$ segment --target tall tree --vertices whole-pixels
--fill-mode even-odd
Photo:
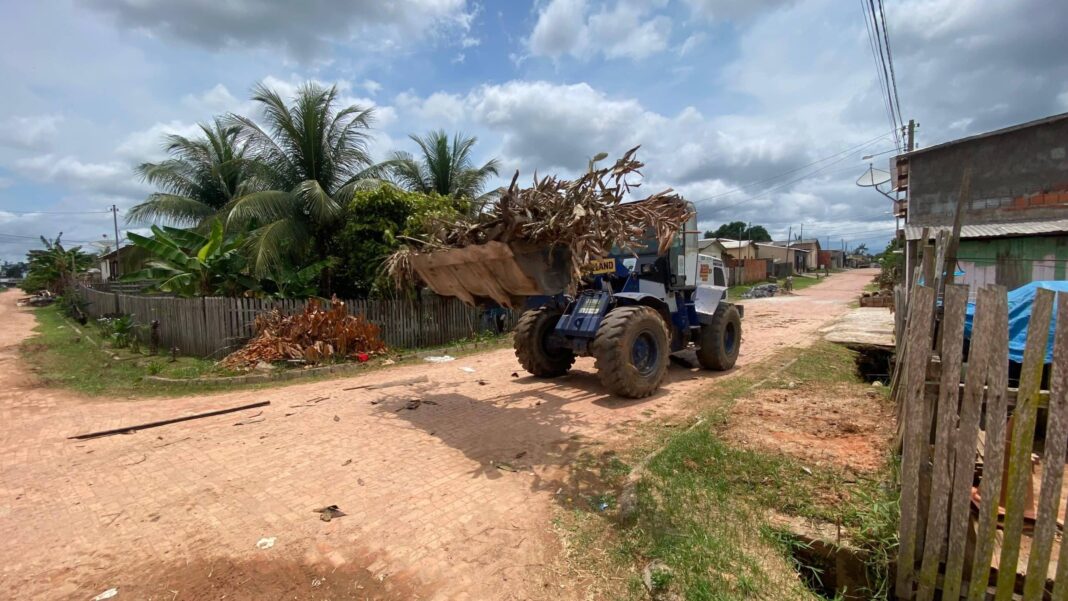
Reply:
[[[482,194],[490,177],[498,174],[499,160],[490,159],[480,167],[475,167],[471,155],[478,138],[456,133],[451,140],[443,129],[427,133],[422,137],[414,135],[408,136],[419,146],[421,156],[417,159],[407,152],[398,152],[393,155],[392,179],[400,186],[410,191],[428,194],[434,193],[444,196],[471,201],[479,208],[488,198]]]
[[[82,251],[80,246],[65,248],[61,241],[62,231],[53,241],[41,236],[40,238],[45,248],[30,250],[27,254],[28,271],[21,287],[28,292],[35,292],[41,290],[47,290],[54,293],[63,293],[78,274],[92,266],[96,257]]]
[[[212,124],[200,124],[201,135],[190,139],[179,135],[170,135],[165,138],[165,148],[170,158],[158,163],[143,163],[135,169],[143,180],[159,189],[143,202],[133,207],[126,218],[128,223],[162,222],[180,226],[195,226],[203,224],[234,200],[251,189],[252,168],[246,159],[246,146],[239,138],[241,127],[215,119]]]
[[[361,180],[377,177],[385,166],[373,164],[367,149],[374,108],[355,105],[339,108],[337,87],[326,88],[314,83],[305,83],[299,89],[289,105],[276,91],[261,84],[255,88],[252,98],[263,111],[263,125],[245,116],[231,115],[230,121],[241,128],[240,140],[248,144],[260,189],[241,196],[227,206],[227,222],[253,228],[250,243],[252,266],[257,275],[266,275],[289,259],[296,264],[309,264],[326,259],[329,234]]]
[[[737,240],[751,240],[755,242],[767,242],[773,240],[766,229],[760,225],[750,226],[746,223],[741,221],[735,221],[728,223],[724,223],[717,230],[705,232],[705,238],[725,238]]]

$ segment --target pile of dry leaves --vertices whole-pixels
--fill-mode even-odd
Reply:
[[[301,313],[285,315],[276,310],[257,316],[255,324],[257,335],[243,347],[223,359],[221,364],[232,369],[253,367],[262,362],[268,363],[285,360],[303,360],[313,364],[333,358],[355,358],[366,360],[370,355],[384,351],[386,347],[380,338],[380,328],[361,316],[349,315],[345,304],[335,297],[328,304],[310,299]]]
[[[398,284],[410,283],[415,277],[410,261],[411,253],[462,247],[494,241],[506,242],[519,241],[566,247],[571,251],[573,275],[581,274],[581,267],[593,259],[607,256],[614,245],[626,249],[641,247],[647,239],[656,237],[662,253],[667,251],[675,235],[692,215],[689,205],[669,188],[639,201],[621,203],[626,194],[641,184],[627,182],[628,176],[639,175],[643,163],[635,159],[636,147],[630,150],[611,167],[590,170],[576,180],[562,180],[554,176],[536,177],[531,188],[519,188],[516,184],[518,172],[496,201],[476,217],[447,222],[433,222],[419,239],[411,239],[412,246],[400,250],[387,260],[386,269]]]

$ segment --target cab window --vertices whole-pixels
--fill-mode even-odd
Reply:
[[[726,286],[724,275],[724,268],[717,266],[713,266],[713,286]]]

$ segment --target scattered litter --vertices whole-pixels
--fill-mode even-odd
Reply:
[[[396,363],[393,359],[388,359],[388,358],[381,362],[381,365],[385,366],[392,365]]]
[[[505,462],[499,462],[494,464],[496,468],[503,471],[514,472],[518,472],[518,469],[510,464]]]
[[[807,467],[803,466],[801,468],[805,473],[809,475],[813,475],[813,473],[811,469]]]
[[[276,537],[266,537],[260,539],[256,544],[256,548],[263,550],[269,549],[273,547],[276,541]]]
[[[257,423],[261,422],[265,420],[265,418],[260,417],[263,412],[261,411],[253,415],[248,416],[246,419],[235,423],[234,426],[239,426]]]
[[[465,366],[466,367],[460,367],[459,369],[467,373],[475,373],[476,370],[474,368]]]
[[[519,376],[518,372],[512,372],[511,377],[516,378],[520,377]]]
[[[455,358],[449,355],[444,355],[440,356],[429,356],[424,358],[424,361],[434,363],[442,363],[449,362],[455,360]]]
[[[601,501],[598,505],[598,510],[602,512],[607,510],[609,506],[609,504],[605,501]]]
[[[352,459],[347,459],[342,465],[343,467],[346,466],[350,465],[352,463]]]
[[[355,355],[358,362],[362,363],[367,361],[370,359],[370,355],[367,353],[360,352]]]
[[[339,416],[337,415],[336,414],[333,418],[334,423],[335,422],[339,422],[341,421]]]
[[[326,579],[314,578],[311,583],[312,588],[318,588],[325,580]]]
[[[419,408],[422,404],[431,405],[438,405],[436,401],[417,399],[412,399],[407,402],[404,406],[395,410],[395,413],[405,409],[410,410],[415,410]]]
[[[115,597],[118,593],[118,588],[113,587],[99,594],[92,598],[92,601],[101,601]]]
[[[345,516],[345,513],[339,509],[337,505],[326,506],[312,511],[320,514],[320,519],[325,522],[331,521],[331,519]]]
[[[755,286],[740,296],[743,298],[761,298],[774,297],[777,293],[779,289],[779,285],[772,283]]]
[[[372,390],[414,384],[429,381],[426,375],[416,377],[398,380],[389,381],[377,384],[369,384],[345,388],[341,390],[348,391],[362,389]]]

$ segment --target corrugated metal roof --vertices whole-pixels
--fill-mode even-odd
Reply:
[[[1068,233],[1068,219],[1058,219],[1056,220],[1028,221],[1024,222],[1008,222],[985,224],[963,225],[961,229],[961,239],[993,238],[1012,236],[1023,236],[1056,233]],[[907,240],[919,240],[922,236],[923,225],[905,225],[905,236]],[[940,231],[950,231],[952,226],[929,226],[929,236],[933,236]]]

